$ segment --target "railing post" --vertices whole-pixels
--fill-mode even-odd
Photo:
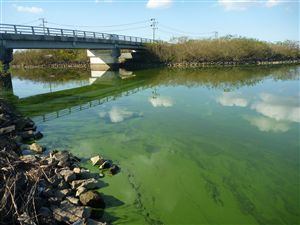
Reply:
[[[86,32],[84,30],[84,38],[86,38]]]
[[[93,34],[94,40],[96,37],[96,35],[94,31]]]
[[[47,33],[50,37],[50,31],[48,27],[47,29]]]
[[[34,27],[32,25],[31,30],[32,28],[32,34],[35,35]]]
[[[73,37],[75,37],[75,30],[73,30]]]
[[[63,30],[62,28],[61,30],[61,35],[63,36],[64,35]]]
[[[17,34],[17,28],[15,24],[14,27],[15,34]]]

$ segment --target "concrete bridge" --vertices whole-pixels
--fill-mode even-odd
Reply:
[[[137,51],[145,48],[145,44],[155,42],[151,39],[137,37],[113,34],[76,30],[55,28],[34,26],[30,26],[7,24],[0,24],[0,60],[2,63],[3,71],[6,72],[9,68],[9,64],[13,59],[13,50],[16,49],[87,49],[87,54],[90,58],[91,68],[94,70],[102,70],[112,68],[118,65],[118,59],[121,55],[121,49],[126,49],[132,51]],[[127,53],[122,57],[131,57],[131,55]]]

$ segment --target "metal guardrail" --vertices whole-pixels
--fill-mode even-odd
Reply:
[[[9,34],[31,35],[48,36],[68,37],[79,38],[84,38],[95,39],[106,40],[121,41],[125,41],[135,43],[150,43],[157,42],[152,39],[121,35],[105,33],[98,32],[86,31],[66,29],[55,28],[36,26],[15,25],[11,24],[0,24],[0,33]]]

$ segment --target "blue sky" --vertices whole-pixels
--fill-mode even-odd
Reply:
[[[76,0],[22,0],[18,1],[12,0],[0,0],[1,12],[0,18],[2,23],[34,25],[40,25],[38,18],[44,18],[48,21],[47,26],[52,27],[77,28],[75,29],[98,31],[145,37],[152,38],[152,31],[150,25],[150,19],[155,18],[158,22],[157,37],[166,40],[174,36],[189,36],[192,38],[203,38],[213,36],[213,31],[218,31],[219,36],[223,36],[228,34],[235,35],[239,35],[269,41],[299,40],[299,0],[288,1],[280,0],[204,0],[206,1],[195,0],[89,0],[80,1]],[[111,25],[121,25],[119,26],[110,26]]]

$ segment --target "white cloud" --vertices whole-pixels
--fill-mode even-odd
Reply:
[[[278,5],[285,2],[282,0],[218,0],[219,5],[223,7],[224,9],[228,11],[235,10],[245,10],[248,8],[255,6],[267,7],[270,8]]]
[[[95,3],[101,3],[99,2],[108,3],[112,3],[114,1],[112,0],[95,0]]]
[[[169,107],[173,106],[173,102],[172,98],[164,96],[160,96],[153,98],[149,98],[149,100],[152,105],[152,106],[157,107]]]
[[[276,120],[279,121],[284,120],[282,121],[287,121],[296,122],[300,123],[300,104],[298,96],[278,96],[266,93],[262,93],[261,95],[260,93],[260,100],[252,105],[251,108],[255,110],[259,113],[263,115]]]
[[[229,11],[230,10],[243,10],[247,9],[247,8],[258,4],[260,2],[256,0],[218,0],[218,2],[224,9]]]
[[[248,100],[245,98],[236,93],[224,93],[216,99],[217,102],[224,106],[233,106],[246,107],[248,104]]]
[[[272,119],[265,117],[260,116],[256,117],[252,117],[248,116],[244,118],[249,121],[251,125],[252,125],[258,128],[260,131],[265,132],[287,132],[289,129],[289,124],[285,122],[279,122],[273,119]]]
[[[22,6],[14,5],[14,6],[18,12],[22,12],[34,14],[40,14],[44,12],[43,8],[37,7],[33,7],[35,6],[30,7]]]
[[[278,5],[284,2],[281,0],[267,0],[265,5],[270,8],[271,7],[277,6]]]
[[[133,112],[128,111],[124,109],[118,107],[114,107],[108,112],[111,122],[114,123],[122,122],[124,120],[129,118],[133,116]]]
[[[167,8],[171,6],[173,2],[173,0],[148,0],[147,5],[146,4],[147,8],[155,9],[153,8]]]

